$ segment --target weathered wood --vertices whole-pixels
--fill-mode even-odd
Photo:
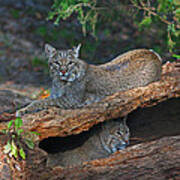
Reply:
[[[26,160],[21,159],[20,157],[18,158],[11,157],[3,152],[4,150],[3,146],[7,143],[8,137],[8,136],[0,134],[0,180],[34,180],[38,179],[40,180],[41,176],[45,180],[45,176],[47,180],[52,176],[52,175],[50,171],[48,171],[48,167],[45,171],[46,165],[45,161],[47,157],[47,153],[37,147],[37,146],[32,150],[24,146],[22,141],[23,148],[26,153]],[[38,172],[41,171],[41,173]]]
[[[176,180],[180,180],[180,136],[176,136],[172,137],[167,137],[157,140],[150,142],[137,145],[130,147],[125,150],[121,151],[115,153],[109,157],[104,159],[96,160],[90,162],[86,162],[81,166],[70,168],[62,169],[57,167],[52,171],[54,175],[50,180],[59,180],[63,179],[67,180],[71,179],[72,180],[77,180],[75,179],[82,180],[86,179],[111,180],[113,179],[124,180],[136,179],[141,180],[172,180],[170,179]]]
[[[173,179],[177,180],[180,179],[180,136],[169,136],[149,142],[145,142],[139,145],[132,146],[122,151],[117,152],[106,158],[83,163],[83,165],[72,167],[68,167],[63,169],[58,167],[52,169],[45,166],[46,162],[47,154],[37,148],[33,151],[31,150],[27,150],[27,157],[26,161],[15,161],[14,159],[10,159],[10,164],[6,161],[9,157],[3,153],[3,146],[6,141],[2,136],[0,140],[0,174],[3,177],[21,179],[45,180],[76,179],[101,179],[105,180],[116,179],[124,180],[129,179],[169,179],[167,180]],[[65,136],[79,133],[87,130],[94,125],[100,122],[114,118],[120,117],[126,115],[139,107],[145,107],[152,106],[158,103],[174,97],[180,97],[180,76],[179,69],[174,68],[179,66],[175,63],[168,63],[163,66],[163,72],[161,81],[150,84],[147,86],[134,89],[124,92],[120,92],[106,98],[100,102],[81,109],[68,110],[64,110],[56,108],[51,108],[32,114],[25,115],[23,119],[26,130],[38,131],[41,135],[37,141],[38,141],[51,136]],[[5,128],[8,122],[1,120],[0,129]]]
[[[121,151],[117,152],[113,154],[107,158],[103,159],[95,160],[89,162],[85,162],[81,165],[74,167],[61,168],[61,167],[50,168],[46,168],[45,163],[46,154],[36,148],[33,153],[33,151],[27,151],[28,155],[26,161],[13,161],[13,169],[7,162],[3,162],[6,155],[0,150],[0,163],[1,161],[0,170],[0,178],[22,180],[71,180],[81,180],[90,179],[107,180],[116,179],[120,180],[139,179],[146,180],[151,179],[156,180],[172,180],[180,180],[180,136],[171,136],[169,137],[165,137],[154,141],[148,142],[133,146]]]
[[[131,112],[139,107],[144,107],[153,106],[160,102],[164,101],[170,98],[180,97],[180,74],[177,68],[175,66],[179,64],[173,63],[166,63],[163,67],[162,77],[160,81],[152,83],[145,87],[141,87],[137,88],[124,92],[119,92],[107,97],[101,101],[80,109],[75,109],[65,110],[53,107],[33,114],[28,114],[23,116],[24,128],[28,130],[38,131],[41,134],[38,140],[53,136],[65,136],[79,133],[87,130],[94,125],[100,122],[107,120],[124,116]],[[0,129],[4,129],[7,123],[0,123]]]

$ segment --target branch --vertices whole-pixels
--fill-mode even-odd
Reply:
[[[168,25],[172,25],[173,23],[165,19],[152,10],[153,8],[150,9],[150,7],[146,7],[144,3],[141,1],[140,2],[141,6],[138,6],[135,2],[134,4],[133,0],[131,0],[131,2],[134,6],[140,10],[143,10],[154,16],[158,17],[162,22]],[[178,24],[174,25],[179,29],[180,29],[180,25]]]

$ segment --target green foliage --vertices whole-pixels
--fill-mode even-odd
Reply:
[[[149,27],[150,26],[152,22],[152,18],[149,16],[145,17],[139,24],[140,25],[138,25],[140,30],[144,28],[145,27]]]
[[[24,148],[20,148],[19,153],[22,158],[22,159],[26,159],[26,155],[23,149]]]
[[[179,43],[180,35],[180,1],[178,0],[157,0],[156,2],[148,0],[131,0],[131,1],[136,8],[141,12],[144,14],[142,19],[140,23],[139,22],[139,27],[140,29],[148,27],[152,24],[156,24],[163,23],[165,26],[167,34],[166,42],[170,52],[172,52],[180,46],[180,41]]]
[[[174,54],[172,56],[177,59],[180,59],[180,55]]]
[[[162,28],[161,32],[163,32],[161,36],[163,40],[170,52],[176,54],[180,46],[180,0],[159,0],[155,1],[151,0],[130,0],[126,2],[120,2],[117,0],[110,1],[82,0],[54,0],[54,3],[52,7],[52,10],[49,14],[48,19],[51,20],[53,19],[55,24],[59,24],[62,20],[66,20],[71,16],[78,19],[82,26],[82,30],[85,36],[90,31],[94,36],[96,31],[98,33],[98,25],[103,23],[106,25],[104,31],[104,35],[108,36],[111,32],[111,28],[107,28],[109,24],[113,22],[117,22],[121,23],[121,17],[125,17],[123,15],[128,13],[124,7],[128,7],[128,9],[132,9],[132,4],[134,8],[133,18],[134,22],[136,21],[138,25],[140,31],[144,30],[151,27]],[[160,51],[160,47],[156,47],[159,51]],[[121,5],[125,5],[122,8]],[[159,29],[156,30],[159,32]]]
[[[15,123],[15,127],[16,131],[20,129],[21,128],[23,123],[21,118],[17,117],[14,122]]]
[[[34,135],[39,135],[38,133],[34,132],[24,132],[23,128],[22,130],[23,123],[22,119],[18,117],[14,120],[12,120],[8,123],[7,127],[8,128],[1,131],[1,132],[5,134],[9,137],[7,142],[5,146],[4,147],[4,153],[8,154],[11,158],[12,156],[15,158],[21,157],[22,159],[26,159],[26,154],[23,148],[23,142],[28,148],[32,149],[34,148],[34,144],[33,139],[34,139]]]
[[[14,121],[12,119],[8,124],[8,128],[9,130],[12,126]]]
[[[57,25],[61,19],[64,20],[65,20],[71,16],[72,14],[76,14],[77,18],[81,24],[82,26],[82,30],[85,36],[87,32],[87,30],[91,30],[93,33],[94,34],[97,21],[98,13],[98,9],[96,6],[96,0],[54,0],[54,3],[52,7],[53,11],[50,12],[48,18],[50,20],[54,19],[55,17],[55,22],[53,22]]]

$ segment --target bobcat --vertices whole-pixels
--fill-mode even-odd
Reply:
[[[115,152],[119,150],[123,150],[129,143],[129,137],[130,135],[128,126],[126,124],[126,117],[121,120],[113,120],[103,123],[100,127],[100,129],[96,129],[93,131],[91,131],[91,136],[80,146],[73,149],[72,148],[65,151],[63,149],[61,152],[54,154],[50,154],[48,155],[47,164],[48,167],[58,166],[59,165],[63,167],[70,166],[74,166],[79,165],[84,162],[100,158],[104,158],[111,154],[111,153]]]
[[[16,115],[21,116],[26,113],[29,113],[44,109],[50,106],[57,106],[64,109],[73,108],[79,108],[101,100],[103,98],[116,92],[128,90],[137,87],[144,86],[152,82],[160,79],[161,73],[161,59],[159,55],[151,50],[141,49],[133,50],[123,54],[119,56],[110,62],[102,65],[90,65],[78,58],[79,56],[80,45],[72,49],[66,50],[58,50],[50,45],[46,44],[45,47],[45,52],[49,59],[48,62],[50,71],[50,75],[52,79],[52,88],[50,97],[43,100],[38,100],[34,101],[26,107],[17,111]]]

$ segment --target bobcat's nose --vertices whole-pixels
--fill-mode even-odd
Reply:
[[[69,73],[65,70],[61,70],[59,73],[60,76],[68,76]]]
[[[66,71],[64,70],[59,71],[63,74],[61,75],[65,75]]]

